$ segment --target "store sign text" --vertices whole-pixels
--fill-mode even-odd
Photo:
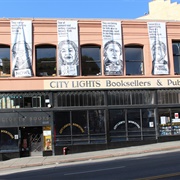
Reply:
[[[1,130],[1,133],[4,133],[10,136],[12,140],[14,138],[12,134],[8,131],[4,130]]]
[[[33,121],[39,120],[40,121],[45,121],[50,120],[50,117],[48,116],[36,116],[32,117],[26,116],[28,117],[1,117],[0,120],[5,121],[10,121],[25,120],[27,119]]]
[[[81,80],[77,79],[71,80],[53,80],[55,81],[49,80],[44,80],[44,89],[69,89],[110,89],[137,88],[147,88],[172,87],[180,87],[180,79],[176,78],[170,78],[172,79],[166,78],[140,78],[134,79],[130,78],[126,79],[115,78],[113,79],[91,79]]]

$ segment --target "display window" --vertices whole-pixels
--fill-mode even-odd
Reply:
[[[165,136],[180,135],[180,108],[165,108],[161,109],[158,109],[159,126],[159,135],[161,136]]]
[[[18,133],[18,128],[0,128],[0,151],[17,151],[19,150],[18,143],[19,136]]]

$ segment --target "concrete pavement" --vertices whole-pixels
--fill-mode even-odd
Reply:
[[[56,164],[60,164],[73,162],[77,162],[91,160],[95,160],[99,159],[117,157],[121,157],[131,155],[148,153],[153,152],[167,151],[172,150],[172,151],[180,149],[180,141],[173,141],[171,142],[167,142],[151,144],[147,145],[135,146],[106,150],[97,151],[81,153],[63,155],[53,156],[48,156],[44,157],[40,156],[36,157],[35,156],[33,157],[17,158],[5,161],[0,161],[0,174],[2,173],[1,172],[13,169],[19,169],[29,167],[43,166]]]

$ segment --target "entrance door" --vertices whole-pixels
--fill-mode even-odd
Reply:
[[[30,133],[29,137],[30,141],[30,155],[33,156],[41,156],[42,154],[42,128],[40,127],[41,128],[37,127],[39,128],[33,128],[31,132]]]
[[[21,133],[22,145],[21,145],[23,148],[24,139],[28,140],[27,141],[27,148],[29,156],[42,156],[43,143],[42,132],[42,127],[24,127],[22,128],[21,129]]]

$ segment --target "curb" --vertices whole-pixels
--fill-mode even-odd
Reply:
[[[120,157],[132,155],[139,154],[143,154],[147,153],[163,151],[174,150],[180,149],[180,146],[170,146],[172,147],[156,148],[147,150],[143,150],[128,152],[120,152],[113,154],[112,153],[112,152],[108,154],[102,155],[94,155],[87,157],[81,157],[69,159],[59,160],[52,161],[46,162],[40,162],[29,164],[24,164],[15,166],[11,164],[12,165],[5,165],[4,163],[4,167],[2,167],[3,165],[0,167],[0,172],[1,170],[16,169],[21,169],[29,167],[34,167],[50,165],[57,164],[62,164],[66,163],[79,162],[91,160],[105,159],[106,158]]]

